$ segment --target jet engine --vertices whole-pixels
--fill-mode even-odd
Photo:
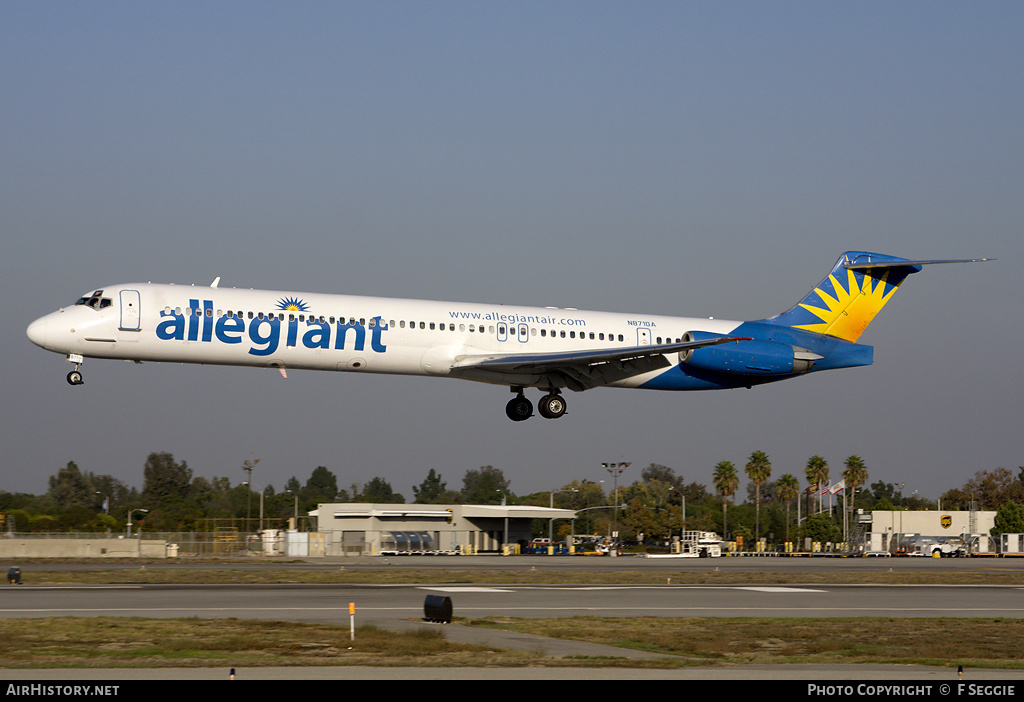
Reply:
[[[824,357],[810,351],[779,342],[767,340],[751,339],[736,342],[690,349],[680,352],[679,359],[681,364],[696,369],[737,376],[767,376],[801,374],[810,371],[815,361]],[[687,331],[681,339],[685,342],[701,341],[720,337],[721,334],[699,331]]]

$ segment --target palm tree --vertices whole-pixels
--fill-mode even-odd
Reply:
[[[713,478],[713,482],[718,493],[722,496],[723,514],[723,539],[726,539],[727,529],[727,498],[735,494],[738,487],[738,477],[734,465],[728,461],[720,461],[715,467]]]
[[[786,541],[789,541],[790,513],[790,508],[792,500],[799,497],[800,491],[798,477],[788,473],[779,478],[777,485],[777,492],[780,498],[786,501],[787,516],[786,523]]]
[[[845,468],[842,475],[845,484],[844,501],[846,500],[846,494],[854,495],[855,489],[861,485],[865,484],[868,477],[868,471],[862,459],[856,455],[851,455],[845,462]],[[853,498],[849,502],[852,522]]]
[[[755,487],[755,541],[760,538],[759,521],[760,485],[770,476],[771,470],[771,464],[767,455],[762,451],[758,450],[753,452],[749,458],[745,468],[746,473]]]
[[[808,461],[805,470],[806,476],[810,484],[815,486],[818,495],[819,513],[821,510],[821,486],[828,483],[829,476],[828,465],[826,460],[820,456],[814,455]]]

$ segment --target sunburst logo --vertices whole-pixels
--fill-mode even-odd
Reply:
[[[277,304],[277,309],[287,311],[296,311],[303,312],[308,311],[309,307],[303,300],[295,297],[287,297],[279,300]]]
[[[847,279],[844,284],[833,274],[814,290],[824,307],[801,302],[800,307],[814,314],[821,322],[795,326],[799,328],[840,338],[854,343],[893,294],[898,285],[888,284],[889,269],[883,269],[883,273],[877,278],[847,269]]]

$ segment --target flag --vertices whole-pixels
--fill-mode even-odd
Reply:
[[[841,491],[845,489],[845,480],[841,480],[840,482],[834,485],[829,488],[829,492],[834,495]]]

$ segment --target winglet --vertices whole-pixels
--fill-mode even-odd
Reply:
[[[219,284],[221,277],[219,276],[214,279],[210,286],[212,288],[217,288]]]

